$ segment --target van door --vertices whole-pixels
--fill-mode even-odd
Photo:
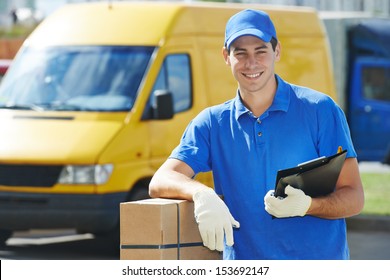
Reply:
[[[165,53],[157,78],[150,93],[149,99],[146,105],[142,120],[148,122],[150,139],[149,141],[151,164],[156,169],[165,161],[172,151],[179,143],[181,137],[186,127],[190,121],[197,113],[193,108],[194,95],[192,69],[192,55],[189,48],[181,49],[176,48]],[[167,91],[171,93],[173,98],[173,109],[174,111],[173,118],[161,120],[153,116],[153,109],[156,92]]]
[[[379,161],[384,162],[390,159],[389,155],[390,149],[390,60],[374,58],[359,58],[354,65],[349,103],[349,119],[351,132],[354,144],[358,155],[358,159],[362,161]]]

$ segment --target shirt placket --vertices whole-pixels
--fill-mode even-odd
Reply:
[[[254,136],[256,145],[264,145],[265,141],[265,136],[264,126],[263,124],[264,120],[268,114],[260,116],[261,117],[256,117],[251,113],[249,111],[249,114],[252,118],[254,120],[253,125]]]
[[[259,145],[264,145],[265,141],[265,133],[264,129],[263,120],[259,118],[257,118],[254,125],[255,126],[255,130],[256,144]]]

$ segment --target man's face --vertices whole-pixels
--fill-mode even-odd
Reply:
[[[230,53],[224,48],[223,53],[226,64],[230,66],[233,74],[239,85],[240,91],[243,93],[255,93],[262,90],[273,90],[272,85],[274,85],[274,65],[276,61],[279,61],[280,57],[280,47],[279,42],[274,52],[271,43],[267,43],[254,36],[242,36],[235,40],[230,47]]]

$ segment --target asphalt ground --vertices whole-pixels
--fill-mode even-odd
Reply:
[[[350,251],[350,256],[352,260],[390,260],[390,217],[372,216],[359,215],[354,217],[347,219],[347,234]]]
[[[6,248],[0,248],[0,259],[7,260],[67,260],[115,260],[119,259],[119,252],[103,240],[96,239],[92,234],[78,234],[73,230],[32,230],[27,232],[15,232],[12,238],[8,239]],[[347,236],[350,249],[350,254],[351,260],[390,260],[390,217],[364,216],[359,215],[355,217],[347,219]]]
[[[390,217],[388,216],[359,215],[347,219],[348,239],[351,257],[352,260],[390,260]],[[362,162],[358,164],[361,172],[379,173],[390,173],[390,166],[375,162]]]

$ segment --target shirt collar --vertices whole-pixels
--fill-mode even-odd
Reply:
[[[275,76],[277,80],[277,88],[274,99],[271,105],[267,110],[266,112],[275,111],[282,111],[287,112],[289,106],[290,100],[290,89],[291,89],[286,82],[277,75],[275,75]],[[246,108],[241,99],[239,90],[237,90],[237,93],[234,101],[235,107],[235,116],[237,120],[242,115],[250,112],[248,108]]]

